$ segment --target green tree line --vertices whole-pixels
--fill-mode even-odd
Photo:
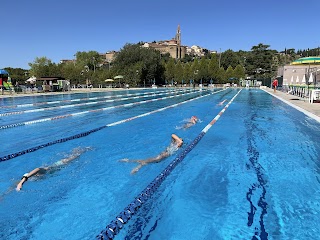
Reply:
[[[133,87],[140,86],[147,86],[153,84],[161,85],[168,84],[186,84],[193,83],[197,84],[220,83],[235,81],[249,77],[257,79],[270,78],[275,76],[279,66],[287,64],[301,56],[292,49],[285,49],[285,51],[280,52],[270,49],[270,46],[261,43],[252,47],[250,51],[234,51],[229,49],[221,53],[206,54],[202,57],[187,55],[184,59],[178,60],[171,58],[169,54],[163,54],[156,50],[151,48],[144,48],[139,44],[126,44],[120,51],[116,53],[114,61],[107,63],[97,51],[77,52],[74,60],[62,63],[55,63],[46,57],[37,57],[31,64],[29,62],[30,70],[5,68],[10,74],[13,83],[18,82],[22,85],[29,76],[43,77],[47,76],[62,77],[71,81],[71,84],[85,84],[89,82],[95,86],[99,84],[106,85],[105,80],[120,75],[124,76],[120,81],[121,84],[128,84]]]

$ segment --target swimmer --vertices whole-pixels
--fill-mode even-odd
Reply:
[[[226,99],[221,102],[217,104],[220,106],[221,106],[228,100]]]
[[[188,128],[189,128],[197,123],[199,120],[196,116],[192,116],[188,121],[188,122],[184,124],[181,128],[187,129]]]
[[[20,191],[21,190],[24,183],[31,177],[36,176],[40,176],[46,174],[47,172],[51,172],[56,170],[60,168],[62,166],[79,157],[80,157],[81,154],[87,151],[92,150],[90,147],[87,147],[83,148],[74,148],[70,156],[66,158],[60,160],[56,162],[52,165],[47,167],[42,167],[36,168],[29,172],[30,173],[25,173],[22,177],[19,183],[17,184],[16,191]]]
[[[183,140],[176,135],[174,134],[171,135],[172,139],[171,144],[167,147],[165,151],[161,152],[160,154],[155,157],[149,158],[145,160],[135,160],[123,159],[119,161],[124,162],[135,162],[139,164],[138,166],[134,168],[131,172],[131,174],[134,174],[139,171],[141,167],[146,165],[150,163],[155,163],[159,162],[163,159],[170,156],[171,155],[179,149],[183,144]]]

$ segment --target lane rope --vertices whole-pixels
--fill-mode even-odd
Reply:
[[[218,120],[234,100],[239,94],[241,91],[240,89],[235,95],[221,111],[216,116],[200,133],[177,157],[145,188],[129,205],[112,220],[100,234],[96,236],[96,239],[102,240],[106,240],[113,239],[119,232],[123,227],[131,218],[146,201],[150,199],[153,194],[158,188],[166,178],[173,170],[186,156],[198,143],[202,138],[208,131]]]
[[[165,107],[155,110],[142,114],[129,118],[112,123],[103,126],[84,132],[68,137],[60,139],[43,144],[33,147],[14,153],[10,154],[0,157],[0,162],[3,162],[17,157],[22,155],[36,151],[45,147],[51,146],[60,143],[66,142],[75,139],[81,138],[87,136],[92,133],[99,131],[105,128],[115,126],[132,120],[150,115],[154,113],[160,112],[165,110],[171,108],[199,99],[209,95],[218,93],[226,90],[221,90],[214,92],[194,98],[190,99]]]
[[[0,108],[17,108],[38,106],[45,105],[55,104],[64,103],[75,102],[92,100],[105,99],[113,98],[117,97],[130,96],[140,95],[151,94],[155,92],[149,91],[149,92],[139,93],[126,94],[116,95],[112,95],[100,97],[83,98],[71,99],[62,100],[56,101],[44,102],[32,103],[16,105],[0,106]],[[157,92],[158,93],[170,91],[172,91],[171,89],[169,90],[165,90]]]
[[[56,120],[72,117],[90,113],[92,113],[104,111],[117,108],[125,107],[129,107],[142,104],[173,98],[182,96],[201,92],[202,91],[198,91],[194,92],[188,93],[174,95],[170,96],[152,99],[142,101],[138,102],[130,103],[114,106],[97,109],[90,110],[79,112],[63,115],[51,117],[40,119],[29,121],[0,126],[0,130],[22,126],[34,124],[39,123]]]
[[[155,93],[147,95],[131,97],[128,98],[126,97],[116,99],[112,99],[100,101],[90,102],[75,104],[71,104],[67,105],[50,107],[44,108],[33,109],[21,111],[13,112],[0,113],[0,117],[7,116],[22,114],[29,113],[37,112],[48,111],[58,109],[62,109],[76,107],[82,106],[93,105],[97,104],[114,102],[121,101],[126,101],[134,99],[144,98],[156,96],[161,95],[166,95],[171,94],[177,92],[182,92],[180,91],[187,92],[191,90],[182,91],[184,90],[179,90],[177,91],[170,91],[163,93]]]

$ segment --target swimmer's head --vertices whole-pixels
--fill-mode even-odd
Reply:
[[[196,116],[192,116],[191,119],[195,121],[198,121],[198,118]]]
[[[181,144],[177,147],[181,147],[182,146],[184,142],[182,138],[180,138],[181,140]]]

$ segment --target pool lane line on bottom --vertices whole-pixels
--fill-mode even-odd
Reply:
[[[16,105],[0,106],[0,110],[2,107],[3,109],[14,108],[19,108],[37,106],[53,104],[64,103],[74,102],[85,101],[102,99],[106,99],[126,96],[135,96],[140,95],[151,94],[155,93],[155,92],[149,91],[151,92],[140,93],[122,94],[113,95],[98,97],[84,98],[70,99],[55,101],[50,101],[34,103],[22,104]],[[168,90],[159,91],[157,92],[156,93],[160,93],[169,91],[173,91],[168,89]],[[178,88],[179,90],[181,89],[179,88]]]
[[[218,120],[230,105],[233,101],[239,94],[241,91],[240,89],[235,95],[228,103],[215,117],[200,133],[171,163],[136,197],[120,214],[118,214],[116,218],[112,220],[110,224],[106,226],[106,229],[101,232],[101,233],[95,237],[100,240],[106,240],[113,239],[119,232],[122,228],[124,224],[125,224],[130,220],[131,216],[135,214],[138,210],[153,194],[166,178],[173,170],[186,156],[198,143],[202,138],[208,131]]]
[[[168,99],[181,96],[197,93],[201,92],[202,91],[198,91],[194,92],[190,92],[164,97],[146,100],[145,100],[138,102],[130,103],[114,106],[97,109],[79,112],[63,115],[45,118],[29,121],[18,123],[0,126],[0,130],[28,125],[40,123],[50,121],[63,119],[67,118],[81,115],[91,113],[100,112],[108,110],[113,109],[124,107],[129,107],[133,106],[147,103],[152,102]]]
[[[56,144],[65,142],[71,140],[87,136],[92,133],[96,132],[105,128],[118,125],[129,121],[159,112],[163,111],[167,109],[175,107],[191,101],[199,99],[209,95],[218,93],[226,90],[220,90],[215,92],[204,95],[194,98],[178,103],[165,107],[136,116],[122,120],[109,124],[100,127],[81,133],[68,137],[60,139],[34,147],[14,153],[1,157],[0,158],[0,162],[6,161],[17,157],[22,155],[36,151],[45,147],[51,146]]]
[[[190,92],[190,90],[184,90],[186,91],[180,90],[176,90],[178,91],[170,91],[158,93],[152,93],[148,95],[137,96],[129,97],[125,97],[113,99],[109,99],[101,101],[88,102],[75,104],[71,104],[67,105],[50,107],[33,109],[26,110],[13,112],[0,113],[0,117],[10,116],[15,115],[38,112],[49,111],[59,109],[74,108],[72,107],[86,106],[99,104],[104,103],[108,103],[122,101],[126,101],[134,99],[145,98],[157,96],[162,95],[166,95],[179,92]]]

